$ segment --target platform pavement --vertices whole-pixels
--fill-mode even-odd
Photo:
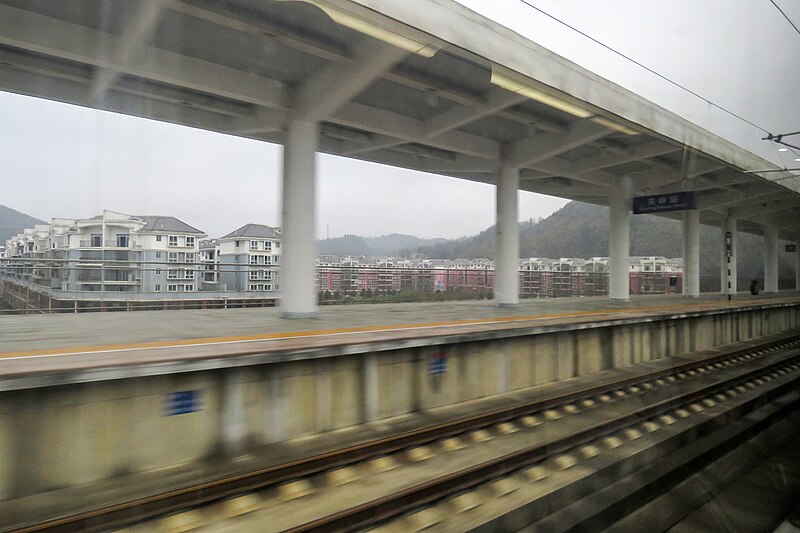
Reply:
[[[148,311],[33,315],[0,315],[0,357],[11,357],[31,352],[51,353],[88,347],[130,348],[142,343],[165,343],[198,339],[202,342],[250,340],[255,337],[275,335],[284,338],[305,334],[319,336],[386,330],[393,328],[426,329],[475,323],[491,324],[495,320],[502,324],[519,320],[580,319],[632,312],[642,313],[663,311],[688,312],[696,309],[763,304],[773,301],[800,297],[797,292],[781,292],[780,294],[754,296],[741,293],[731,303],[715,292],[691,300],[678,295],[636,296],[627,302],[609,300],[605,297],[564,298],[524,300],[515,308],[499,308],[490,300],[450,302],[340,305],[320,307],[318,317],[302,319],[282,319],[278,308]]]

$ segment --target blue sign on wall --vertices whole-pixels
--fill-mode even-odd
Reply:
[[[167,394],[165,402],[165,412],[166,416],[172,416],[193,413],[201,410],[200,390],[190,390],[188,391],[180,391]]]
[[[428,371],[429,375],[437,375],[447,373],[448,367],[447,354],[443,352],[439,352],[431,355],[429,360]]]
[[[677,192],[658,195],[635,197],[633,200],[633,214],[645,214],[671,211],[688,210],[696,209],[696,200],[694,192]]]

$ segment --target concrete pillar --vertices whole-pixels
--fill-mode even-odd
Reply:
[[[629,290],[630,229],[631,207],[631,185],[630,178],[624,177],[620,186],[614,189],[609,199],[610,217],[609,240],[609,295],[612,300],[629,301]]]
[[[721,293],[725,295],[729,294],[732,296],[736,294],[737,290],[737,244],[738,240],[737,233],[737,219],[733,216],[729,214],[721,220],[721,268],[720,272],[721,280]],[[731,232],[731,256],[727,255],[726,236],[727,232]],[[730,280],[730,287],[727,286]]]
[[[363,382],[364,422],[371,422],[377,420],[379,409],[379,393],[377,355],[374,353],[368,353],[363,356]]]
[[[298,318],[314,316],[316,311],[315,262],[315,159],[318,140],[318,122],[295,120],[289,122],[284,152],[282,223],[282,261],[279,280],[282,300],[281,304],[282,316],[289,318]]]
[[[764,227],[765,233],[764,275],[764,291],[768,293],[774,293],[778,292],[778,233],[777,228],[770,226]]]
[[[245,413],[245,401],[243,371],[239,368],[224,369],[222,380],[222,415],[221,419],[222,429],[222,442],[223,450],[226,454],[233,455],[241,452],[244,447],[247,431],[247,425]]]
[[[683,258],[684,262],[683,273],[683,295],[694,299],[699,296],[700,292],[700,219],[698,210],[691,210],[683,212]]]
[[[518,201],[519,169],[503,168],[498,176],[496,196],[497,212],[496,239],[495,292],[496,303],[500,306],[514,306],[518,304],[519,298],[519,242]]]

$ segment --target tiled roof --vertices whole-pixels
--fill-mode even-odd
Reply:
[[[252,237],[255,238],[280,238],[280,234],[277,229],[261,224],[254,224],[247,224],[220,238],[223,239],[239,237],[248,238]]]
[[[197,229],[174,217],[168,216],[138,216],[134,217],[145,221],[145,225],[139,231],[168,231],[185,233],[204,234],[201,230]]]

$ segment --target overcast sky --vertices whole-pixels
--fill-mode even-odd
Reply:
[[[134,214],[171,214],[217,237],[247,222],[279,225],[280,147],[219,134],[8,94],[0,91],[0,203],[46,220],[55,217],[87,217],[108,209]],[[643,2],[639,0],[532,0],[534,4],[712,100],[777,133],[800,130],[800,68],[800,37],[767,0],[673,0],[669,2]],[[456,237],[479,232],[494,223],[494,187],[323,155],[319,157],[318,236],[352,233],[371,236],[395,232],[428,237]],[[518,0],[460,0],[466,5],[560,54],[779,164],[776,149],[760,139],[762,132],[703,103],[532,10]],[[529,193],[520,193],[520,220],[545,216],[566,203],[562,200]],[[779,0],[779,4],[796,23],[800,23],[800,2]]]

